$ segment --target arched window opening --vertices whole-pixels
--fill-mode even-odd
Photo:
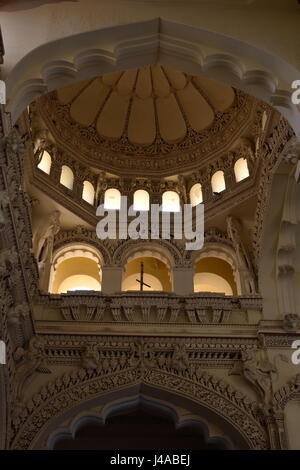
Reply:
[[[52,159],[50,155],[47,151],[43,151],[39,162],[37,166],[40,170],[49,175],[50,173],[52,163]]]
[[[194,284],[194,292],[204,292],[223,293],[226,295],[237,295],[237,289],[232,268],[229,263],[219,258],[213,257],[201,258],[195,265]]]
[[[104,208],[107,209],[112,209],[119,210],[121,205],[121,194],[119,190],[115,188],[111,188],[107,190],[106,191],[104,197]]]
[[[71,190],[73,189],[74,177],[73,172],[68,166],[64,165],[62,167],[60,179],[60,183],[64,186]]]
[[[102,416],[82,414],[74,421],[69,429],[57,430],[51,437],[48,449],[59,450],[103,450],[109,448],[126,449],[131,448],[158,450],[162,448],[170,448],[170,443],[172,449],[181,447],[187,450],[230,450],[232,446],[227,438],[217,435],[208,439],[205,431],[206,426],[196,414],[194,420],[181,420],[173,410],[172,403],[164,404],[143,397],[139,397],[134,400],[119,402],[114,406],[108,406],[108,412],[104,420]],[[187,414],[187,410],[180,408],[181,416]],[[126,435],[123,434],[126,428]],[[135,405],[130,405],[134,401]]]
[[[178,194],[174,191],[165,191],[162,196],[162,210],[165,212],[179,212],[180,210],[180,199]]]
[[[95,191],[93,185],[88,181],[84,181],[83,186],[82,199],[89,203],[89,204],[93,205],[94,203]]]
[[[126,265],[124,271],[122,283],[122,291],[140,291],[141,271],[141,264],[143,264],[143,282],[145,283],[143,286],[143,291],[160,291],[171,292],[172,288],[169,268],[162,260],[152,257],[142,256],[129,261]]]
[[[213,193],[219,193],[225,190],[226,188],[225,180],[223,171],[219,170],[220,171],[215,172],[212,177],[211,180],[212,189]]]
[[[248,167],[247,160],[246,158],[241,158],[236,161],[234,166],[234,170],[236,181],[237,182],[239,182],[249,177],[249,171]]]
[[[190,191],[190,202],[192,206],[193,207],[203,202],[202,187],[200,183],[197,183],[193,185]]]
[[[136,211],[149,211],[150,203],[149,193],[145,190],[140,189],[134,192],[133,201],[133,209]]]
[[[94,247],[80,243],[78,244],[71,244],[64,247],[54,254],[53,261],[53,266],[51,271],[49,291],[54,294],[80,290],[90,290],[101,291],[101,264],[98,252]]]

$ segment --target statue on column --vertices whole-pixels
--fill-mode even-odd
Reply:
[[[36,244],[36,249],[35,254],[38,264],[40,272],[43,271],[44,267],[47,262],[51,263],[54,239],[55,235],[59,232],[60,228],[60,222],[59,220],[60,216],[60,212],[56,210],[50,215],[49,222],[43,229],[38,236],[38,240]]]
[[[245,294],[253,294],[257,292],[256,283],[256,278],[253,267],[248,254],[241,237],[241,231],[242,229],[240,221],[236,218],[232,216],[228,216],[226,220],[227,222],[227,231],[228,235],[232,242],[236,253],[237,264],[237,268],[242,278],[241,282],[245,290]]]
[[[101,202],[101,196],[105,191],[107,188],[107,182],[105,172],[101,172],[98,177],[96,192],[96,201],[97,207]]]

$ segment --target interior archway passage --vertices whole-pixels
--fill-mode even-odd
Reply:
[[[163,413],[143,409],[139,406],[137,409],[128,413],[124,412],[108,417],[105,424],[98,423],[93,420],[84,423],[77,431],[73,439],[70,435],[62,437],[56,441],[53,450],[108,450],[112,449],[137,450],[142,449],[157,450],[161,449],[174,450],[178,449],[195,450],[224,450],[228,449],[228,442],[222,437],[207,439],[201,427],[198,423],[191,421],[183,423],[181,426],[175,426],[175,423]]]

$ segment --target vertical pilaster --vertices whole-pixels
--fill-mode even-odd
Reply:
[[[193,280],[194,276],[194,272],[193,267],[174,267],[172,271],[173,277],[173,290],[176,294],[183,295],[191,295],[194,291],[194,282]]]
[[[101,289],[104,294],[113,294],[121,291],[122,285],[122,280],[123,268],[119,266],[103,266],[102,271],[102,285]]]

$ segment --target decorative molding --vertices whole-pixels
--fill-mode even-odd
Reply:
[[[288,402],[294,399],[299,399],[300,397],[300,374],[297,374],[289,381],[282,387],[277,391],[276,391],[274,395],[277,410],[284,410],[284,409]]]
[[[174,385],[177,393],[201,404],[231,423],[244,437],[252,449],[268,449],[268,443],[258,406],[222,380],[208,374],[189,362],[185,347],[179,344],[174,347],[166,354],[162,352],[158,353],[146,343],[130,343],[125,350],[106,355],[97,348],[96,344],[90,349],[84,349],[81,365],[86,366],[62,375],[44,385],[39,392],[34,394],[23,408],[19,416],[14,417],[13,426],[15,434],[12,445],[12,449],[27,449],[33,446],[38,434],[42,428],[50,419],[73,406],[78,402],[138,383],[144,383],[174,392]]]
[[[39,294],[35,300],[35,306],[43,305],[43,310],[49,312],[48,316],[43,315],[43,321],[53,318],[59,320],[88,322],[99,321],[100,314],[102,324],[114,322],[127,323],[132,325],[136,323],[170,323],[187,324],[191,322],[208,324],[213,323],[231,323],[231,312],[239,313],[239,324],[249,324],[249,312],[256,311],[261,317],[262,307],[262,300],[260,296],[226,296],[222,294],[203,293],[186,296],[180,296],[172,293],[134,292],[124,292],[119,294],[107,295],[100,293],[82,291],[75,294]],[[39,309],[36,308],[35,319],[39,320]]]
[[[161,138],[157,138],[155,142],[148,146],[139,146],[130,144],[127,137],[123,135],[119,140],[109,140],[101,137],[93,126],[85,128],[75,122],[70,118],[68,105],[61,104],[57,99],[55,93],[44,96],[36,103],[37,111],[61,148],[89,166],[119,174],[131,173],[137,175],[144,175],[146,170],[149,175],[168,175],[174,173],[174,169],[178,172],[195,170],[195,166],[207,163],[208,157],[220,157],[220,150],[224,155],[224,150],[232,145],[242,133],[246,133],[252,117],[255,113],[258,106],[258,101],[240,91],[236,91],[236,100],[229,110],[223,113],[218,113],[214,122],[209,128],[198,133],[194,131],[189,127],[185,138],[182,142],[172,144],[164,142]],[[218,133],[218,139],[214,138]]]

